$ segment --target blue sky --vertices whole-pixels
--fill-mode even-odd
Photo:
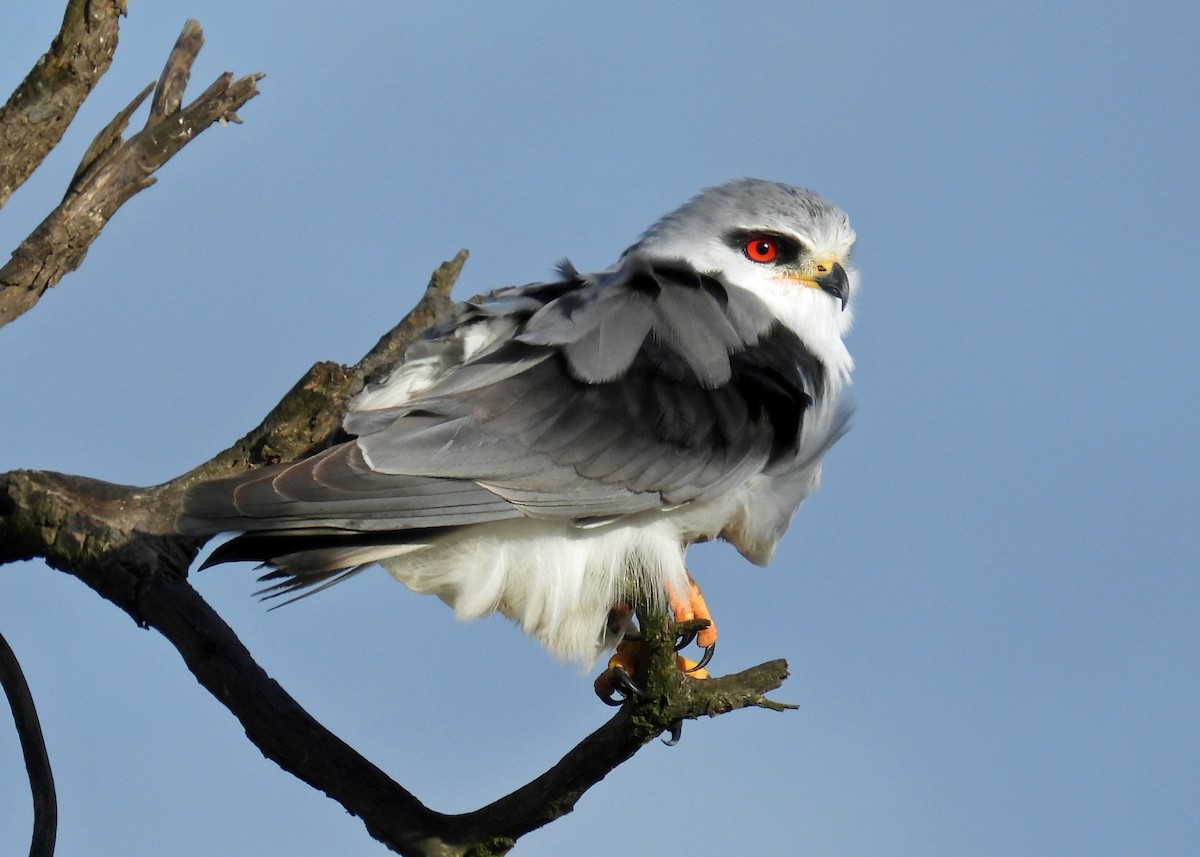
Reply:
[[[583,798],[574,814],[521,841],[517,855],[609,854],[632,847],[659,853],[865,855],[1191,855],[1200,851],[1200,482],[1195,443],[1200,416],[1200,296],[1194,271],[1200,190],[1200,7],[1182,3],[960,4],[606,4],[587,10],[533,3],[414,8],[399,3],[225,2],[132,2],[115,63],[54,155],[0,214],[0,246],[11,249],[56,202],[90,137],[157,72],[186,17],[198,18],[208,38],[192,79],[197,91],[223,70],[268,72],[242,126],[207,131],[111,221],[84,266],[0,336],[0,470],[36,466],[144,485],[181,473],[245,432],[315,360],[355,361],[415,300],[431,269],[465,245],[472,253],[458,295],[546,277],[562,255],[585,269],[605,266],[653,220],[703,187],[745,174],[816,187],[849,211],[860,236],[855,429],[829,457],[823,489],[802,508],[771,569],[752,568],[726,545],[701,546],[690,560],[721,626],[718,673],[785,656],[794,673],[780,694],[798,713],[745,712],[687,726],[679,747],[650,746]],[[0,627],[22,659],[40,706],[59,786],[62,854],[384,854],[353,817],[260,757],[230,715],[196,685],[171,648],[71,578],[31,563],[0,570]],[[609,716],[577,669],[556,663],[501,619],[459,625],[442,605],[372,573],[281,611],[265,612],[248,567],[223,567],[193,580],[269,671],[321,720],[439,811],[469,810],[525,782]],[[0,90],[9,91],[50,42],[61,14],[51,3],[16,0],[0,8]],[[25,849],[30,811],[14,732],[0,726],[0,852]]]

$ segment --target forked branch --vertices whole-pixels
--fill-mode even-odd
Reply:
[[[154,182],[153,173],[212,123],[238,122],[236,111],[257,93],[256,85],[261,73],[234,80],[232,73],[223,74],[189,106],[180,109],[180,97],[202,38],[198,23],[189,21],[169,58],[158,83],[149,118],[142,129],[127,140],[121,137],[130,117],[149,92],[149,86],[100,133],[87,150],[63,200],[14,251],[9,262],[0,269],[0,327],[32,308],[46,291],[81,264],[88,249],[108,221],[128,199]],[[6,122],[20,127],[15,111],[11,117],[0,117],[0,131],[9,132]],[[28,163],[29,156],[22,156],[21,163]],[[23,180],[20,169],[14,174]]]

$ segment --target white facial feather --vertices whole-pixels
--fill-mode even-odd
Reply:
[[[859,285],[858,275],[850,263],[856,236],[846,213],[813,191],[755,179],[744,179],[704,191],[679,209],[659,220],[623,257],[622,264],[633,264],[638,257],[666,260],[681,259],[704,273],[720,273],[725,280],[750,291],[766,302],[781,322],[796,333],[830,371],[831,379],[844,384],[854,365],[842,339],[852,324],[852,309]],[[812,260],[836,260],[845,268],[850,282],[849,302],[845,308],[833,296],[782,277],[776,267],[753,262],[725,239],[733,231],[780,233],[798,241]]]

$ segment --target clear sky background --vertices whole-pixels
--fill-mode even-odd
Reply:
[[[718,673],[785,656],[794,674],[777,696],[801,706],[790,714],[750,711],[687,725],[679,747],[650,746],[581,799],[574,814],[521,841],[519,855],[705,854],[902,855],[1194,855],[1200,852],[1200,477],[1196,447],[1199,419],[1200,6],[1194,3],[724,3],[491,4],[131,2],[114,64],[57,151],[0,215],[0,248],[11,249],[57,201],[90,137],[158,71],[186,17],[198,18],[208,38],[193,75],[193,96],[223,70],[268,72],[241,125],[208,130],[116,215],[79,270],[0,335],[0,469],[43,467],[137,485],[163,481],[202,461],[251,428],[315,360],[354,361],[414,303],[432,268],[465,245],[473,253],[456,292],[461,296],[547,277],[563,255],[585,270],[606,266],[652,221],[705,186],[748,174],[817,188],[849,211],[860,236],[855,429],[828,458],[824,488],[803,507],[771,568],[752,568],[727,545],[701,545],[690,561],[721,626]],[[230,714],[198,687],[172,648],[72,578],[33,562],[0,570],[0,627],[19,653],[39,703],[60,791],[60,854],[383,855],[355,818],[260,757]],[[439,811],[471,810],[536,776],[612,713],[593,698],[590,675],[554,661],[502,619],[460,625],[439,601],[414,595],[378,571],[275,613],[255,601],[249,566],[199,573],[193,581],[265,666],[314,715]],[[11,0],[0,8],[0,90],[7,94],[52,40],[62,12],[47,0]],[[31,811],[14,730],[0,721],[0,853],[25,853]]]

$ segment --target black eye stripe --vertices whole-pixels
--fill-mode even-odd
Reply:
[[[793,264],[806,252],[806,248],[794,238],[769,230],[734,230],[726,236],[727,245],[739,253],[743,253],[747,243],[753,239],[760,238],[774,241],[778,249],[778,253],[769,264],[782,265]]]

